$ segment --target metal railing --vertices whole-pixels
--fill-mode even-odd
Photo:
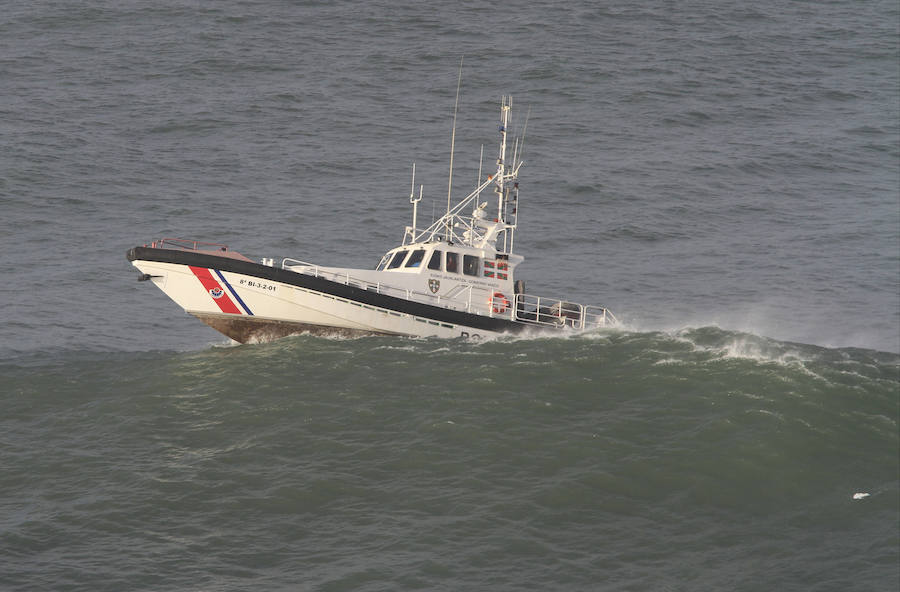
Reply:
[[[483,308],[472,302],[472,286],[465,287],[462,292],[454,291],[453,297],[428,293],[402,288],[379,282],[373,282],[350,275],[349,271],[343,272],[335,272],[322,269],[314,264],[286,257],[282,262],[282,268],[294,272],[321,278],[384,295],[396,297],[406,300],[437,306],[454,310],[484,314],[490,307],[486,304]]]
[[[609,310],[603,307],[587,306],[554,298],[541,297],[525,294],[516,294],[516,320],[548,326],[566,326],[577,329],[591,329],[605,326],[618,322]]]
[[[216,243],[205,242],[188,239],[172,238],[162,238],[152,242],[150,245],[144,245],[153,248],[172,248],[182,250],[202,250],[207,251],[211,250],[228,251],[227,245]]]
[[[416,291],[354,277],[350,273],[325,270],[314,264],[290,258],[284,258],[281,266],[285,270],[321,278],[366,290],[379,294],[391,296],[414,302],[496,318],[504,318],[512,321],[557,328],[564,327],[583,330],[598,328],[617,322],[614,316],[606,308],[576,304],[559,299],[522,294],[515,295],[513,300],[495,298],[493,290],[476,289],[472,286],[460,286],[448,295],[440,295]],[[479,297],[479,292],[484,292],[484,298]]]

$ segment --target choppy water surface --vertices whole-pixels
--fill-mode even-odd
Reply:
[[[192,353],[131,353],[58,356],[55,360],[25,359],[0,366],[9,394],[3,398],[5,457],[1,570],[8,588],[115,589],[433,589],[888,589],[897,575],[897,356],[861,350],[829,350],[704,328],[675,334],[615,332],[572,338],[471,343],[373,338],[343,341],[298,337],[267,345],[218,348]]]
[[[440,8],[413,3],[35,3],[6,7],[0,31],[0,230],[3,312],[0,316],[0,588],[14,590],[337,590],[458,589],[539,590],[883,590],[898,582],[898,414],[900,373],[900,11],[894,2],[789,3],[772,0],[752,5],[693,2],[655,6],[532,3],[507,14],[487,2]],[[493,155],[499,96],[512,93],[520,130],[529,111],[518,246],[529,291],[609,306],[625,324],[620,330],[565,339],[462,341],[292,338],[272,344],[233,347],[134,276],[125,250],[164,235],[223,242],[252,257],[289,256],[336,265],[373,266],[409,223],[407,194],[412,161],[425,188],[420,217],[444,202],[456,66],[465,55],[453,186],[460,196],[475,182],[481,143]]]

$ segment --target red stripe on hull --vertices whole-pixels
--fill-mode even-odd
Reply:
[[[209,269],[200,267],[189,266],[190,269],[198,279],[222,312],[233,314],[241,314],[241,311],[231,299],[225,290],[216,279],[212,277]],[[222,294],[217,298],[212,294]]]

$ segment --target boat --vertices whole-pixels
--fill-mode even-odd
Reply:
[[[382,335],[478,339],[527,331],[588,331],[616,324],[616,319],[607,308],[528,294],[523,281],[513,279],[525,257],[513,251],[519,206],[519,173],[524,139],[508,139],[512,100],[506,95],[500,100],[500,146],[495,171],[483,177],[480,165],[477,185],[461,202],[451,205],[453,141],[446,211],[425,228],[417,227],[418,205],[422,198],[422,186],[415,192],[415,164],[409,200],[412,206],[412,224],[407,226],[399,245],[388,250],[373,269],[332,267],[290,258],[252,260],[223,244],[165,237],[128,250],[127,258],[139,271],[138,280],[152,283],[188,313],[228,337],[240,343],[268,341],[296,334],[341,336]]]

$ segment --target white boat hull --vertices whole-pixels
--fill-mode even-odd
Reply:
[[[263,265],[208,255],[187,254],[183,252],[137,247],[128,256],[146,279],[154,284],[187,312],[218,331],[239,342],[267,341],[289,335],[304,333],[347,336],[371,335],[375,334],[449,338],[460,337],[479,338],[517,330],[520,326],[512,320],[512,311],[492,317],[445,310],[388,296],[380,295],[334,282]],[[154,258],[184,259],[185,262],[155,261]],[[285,276],[291,281],[279,281],[278,275]]]

